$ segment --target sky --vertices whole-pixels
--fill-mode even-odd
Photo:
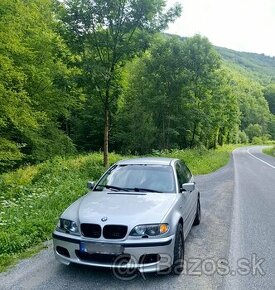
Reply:
[[[183,8],[182,15],[175,23],[171,24],[166,32],[183,36],[191,36],[198,34],[205,36],[210,40],[212,44],[240,51],[263,53],[270,56],[275,56],[275,0],[167,0],[167,5],[170,6],[177,2],[181,4]]]

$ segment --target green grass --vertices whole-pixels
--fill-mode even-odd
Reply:
[[[263,151],[264,153],[269,155],[275,157],[275,146],[273,147],[264,149]]]
[[[177,158],[184,161],[188,166],[191,170],[194,175],[207,174],[217,170],[218,169],[227,164],[230,158],[231,152],[236,148],[241,146],[239,145],[227,145],[220,147],[216,150],[196,149],[176,150],[160,152],[159,156]]]
[[[1,175],[0,182],[0,271],[6,270],[8,266],[12,265],[19,259],[37,252],[42,246],[42,242],[51,239],[51,234],[58,220],[59,216],[64,210],[68,206],[79,197],[87,192],[86,185],[88,180],[97,180],[105,170],[102,163],[102,154],[98,153],[92,153],[94,154],[82,155],[67,159],[63,158],[56,158],[36,166],[31,166]],[[214,150],[190,150],[176,150],[161,152],[155,152],[154,155],[166,157],[174,157],[185,161],[194,174],[204,174],[212,172],[225,165],[228,161],[230,157],[230,152],[237,146],[225,146]],[[115,154],[110,154],[110,164],[127,157]]]
[[[97,180],[105,170],[102,164],[102,154],[96,153],[69,159],[59,158],[41,164],[37,166],[32,166],[12,172],[0,175],[0,271],[5,269],[9,265],[14,263],[27,249],[31,249],[45,241],[51,239],[51,234],[57,222],[59,216],[66,207],[79,197],[86,193],[86,184],[88,180]],[[115,154],[110,154],[110,162],[114,163],[123,157]]]

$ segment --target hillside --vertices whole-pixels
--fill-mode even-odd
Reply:
[[[263,54],[252,53],[244,52],[237,51],[221,47],[215,47],[221,55],[224,60],[230,65],[232,65],[243,73],[244,69],[249,75],[253,77],[266,83],[269,83],[271,79],[275,78],[275,57],[270,57]]]
[[[271,57],[264,54],[261,54],[249,52],[243,52],[230,49],[223,47],[215,46],[215,48],[220,54],[225,63],[229,66],[237,70],[243,74],[247,75],[255,80],[259,81],[264,84],[270,84],[271,80],[275,80],[275,57]],[[174,35],[165,33],[166,37],[171,37]],[[182,37],[178,37],[183,40],[185,40],[189,37]]]

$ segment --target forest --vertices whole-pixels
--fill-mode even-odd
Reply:
[[[214,149],[225,144],[248,143],[261,144],[275,138],[275,59],[264,55],[248,54],[214,47],[207,38],[197,35],[186,39],[164,33],[166,27],[182,13],[179,5],[167,9],[165,0],[116,0],[112,1],[92,0],[1,0],[0,5],[0,173],[25,165],[39,163],[55,156],[70,156],[77,153],[98,151],[103,153],[105,166],[109,165],[108,152],[124,154],[149,154],[156,151],[191,148]]]

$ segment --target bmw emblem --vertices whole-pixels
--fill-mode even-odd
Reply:
[[[101,220],[102,222],[106,222],[108,218],[109,217],[102,217]]]

